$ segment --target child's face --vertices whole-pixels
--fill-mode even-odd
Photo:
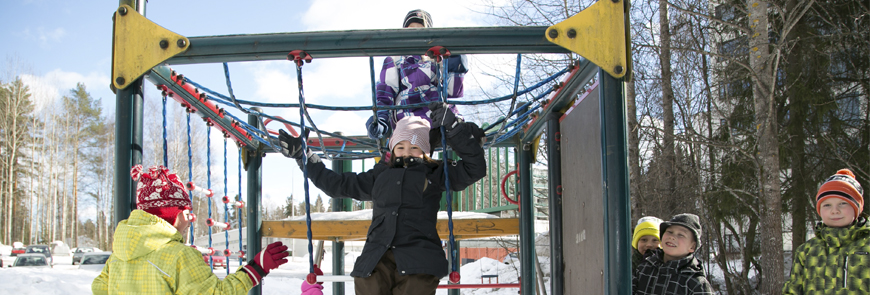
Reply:
[[[822,219],[823,223],[829,227],[848,227],[855,219],[855,212],[851,205],[846,201],[836,197],[826,199],[818,205],[820,206],[819,212]]]
[[[661,247],[665,253],[664,258],[665,262],[682,258],[695,251],[695,247],[694,234],[686,227],[678,225],[670,225],[663,234],[662,232]]]
[[[393,149],[393,153],[392,153],[394,157],[413,157],[422,158],[424,154],[422,150],[418,145],[414,145],[407,141],[402,141],[395,145]]]
[[[412,22],[405,28],[423,28],[424,26],[423,24],[416,22]]]
[[[190,221],[191,217],[190,212],[189,210],[185,210],[183,211],[178,213],[176,217],[176,221],[174,225],[174,226],[184,237],[184,232],[187,230],[190,225]]]
[[[645,235],[638,240],[637,249],[639,253],[644,254],[649,250],[659,248],[660,244],[660,241],[658,237],[651,235]]]

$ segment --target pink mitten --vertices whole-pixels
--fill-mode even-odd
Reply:
[[[317,284],[309,285],[307,281],[303,280],[301,287],[302,295],[323,295],[322,291],[323,287],[321,284]]]

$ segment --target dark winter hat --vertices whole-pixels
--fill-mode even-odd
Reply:
[[[820,209],[819,204],[829,198],[839,198],[848,202],[854,210],[856,217],[862,212],[864,203],[863,198],[863,190],[861,186],[857,181],[853,172],[848,169],[841,169],[835,174],[829,177],[819,188],[816,199],[816,203],[817,213],[820,214]]]
[[[702,234],[702,228],[697,215],[687,213],[683,213],[674,216],[670,221],[662,222],[660,226],[660,232],[662,236],[663,236],[667,228],[673,225],[679,225],[687,228],[693,233],[696,244],[696,250],[700,245],[700,238]]]
[[[136,165],[131,170],[131,176],[134,181],[138,181],[137,190],[137,208],[157,216],[174,225],[179,212],[191,209],[191,202],[189,196],[182,183],[176,174],[170,174],[168,169],[162,166],[154,166],[143,172],[143,165]]]
[[[407,28],[410,24],[415,22],[421,24],[425,27],[428,28],[432,27],[432,22],[431,17],[429,13],[423,10],[419,9],[415,9],[408,12],[404,19],[403,28]]]

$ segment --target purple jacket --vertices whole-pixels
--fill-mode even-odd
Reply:
[[[386,57],[380,73],[380,79],[376,86],[377,106],[398,105],[406,105],[441,101],[438,92],[438,76],[435,72],[435,62],[427,57],[422,57],[418,55],[402,56]],[[467,70],[461,56],[455,56],[448,59],[448,81],[447,86],[448,98],[463,97],[463,84],[464,74]],[[391,129],[395,128],[396,122],[406,116],[419,116],[428,120],[428,106],[419,108],[398,110],[378,110],[378,117],[388,119]],[[460,115],[454,105],[450,108],[455,114]]]

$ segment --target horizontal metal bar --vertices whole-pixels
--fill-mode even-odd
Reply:
[[[177,96],[182,99],[195,109],[199,115],[212,121],[222,130],[228,132],[231,136],[240,141],[246,148],[257,149],[260,143],[250,139],[236,130],[231,119],[225,118],[214,112],[197,98],[193,96],[179,84],[173,82],[170,68],[165,66],[155,66],[150,73],[145,75],[146,79],[156,85],[164,85]],[[249,134],[252,136],[259,136],[256,134]]]
[[[537,120],[533,121],[529,128],[525,130],[521,137],[521,143],[528,143],[533,141],[538,134],[548,124],[546,119],[552,113],[560,112],[562,110],[576,98],[579,93],[583,90],[583,86],[595,76],[599,67],[585,59],[582,59],[576,71],[570,74],[569,78],[541,112],[541,114],[537,116]]]
[[[519,208],[518,206],[513,204],[508,204],[510,205],[506,205],[495,207],[493,207],[475,210],[472,210],[469,212],[487,213],[502,212],[500,211],[516,210]]]
[[[519,288],[521,287],[519,283],[507,283],[505,284],[457,284],[439,285],[436,289],[485,289],[494,288],[492,289],[501,288]]]
[[[315,58],[385,56],[398,55],[423,54],[433,46],[444,46],[453,54],[505,54],[528,53],[567,53],[571,51],[548,41],[545,37],[546,26],[536,26],[532,27],[493,27],[361,30],[255,34],[190,37],[190,46],[187,51],[166,61],[170,64],[188,64],[272,60],[285,60],[291,50],[303,50]]]

